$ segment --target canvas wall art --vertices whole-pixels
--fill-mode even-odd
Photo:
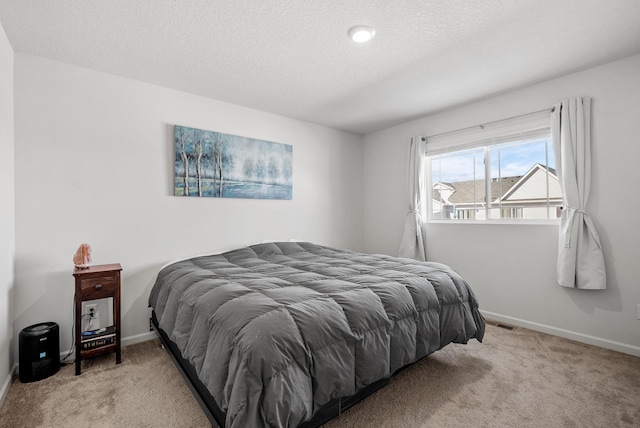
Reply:
[[[190,196],[232,198],[274,199],[292,199],[292,145],[260,140],[234,135],[175,125],[174,130],[175,161],[174,192],[175,196]]]

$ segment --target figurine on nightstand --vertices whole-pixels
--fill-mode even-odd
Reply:
[[[91,265],[92,261],[92,252],[91,248],[88,244],[84,243],[80,245],[73,258],[73,261],[76,268],[83,269],[87,268]]]

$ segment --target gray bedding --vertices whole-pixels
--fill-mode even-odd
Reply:
[[[335,398],[351,396],[367,385],[383,378],[452,342],[465,344],[474,337],[481,342],[484,332],[484,321],[472,290],[462,277],[446,265],[378,255],[363,254],[306,243],[283,242],[256,245],[216,255],[198,257],[169,265],[160,271],[149,300],[161,327],[180,350],[226,415],[226,427],[294,427],[310,419],[320,407]]]

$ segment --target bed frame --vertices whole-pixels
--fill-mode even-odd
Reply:
[[[213,428],[225,428],[226,414],[219,407],[205,386],[198,378],[194,369],[187,360],[183,358],[177,346],[159,326],[155,311],[152,311],[151,321],[164,347],[168,352],[209,420]],[[378,381],[364,388],[354,395],[347,397],[334,399],[320,408],[312,419],[302,424],[297,428],[316,428],[329,421],[389,383],[389,377]]]

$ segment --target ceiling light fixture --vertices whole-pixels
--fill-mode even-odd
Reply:
[[[375,29],[373,27],[362,25],[358,25],[360,26],[355,26],[348,30],[348,34],[349,38],[358,43],[363,43],[368,41],[374,37],[375,33]]]

